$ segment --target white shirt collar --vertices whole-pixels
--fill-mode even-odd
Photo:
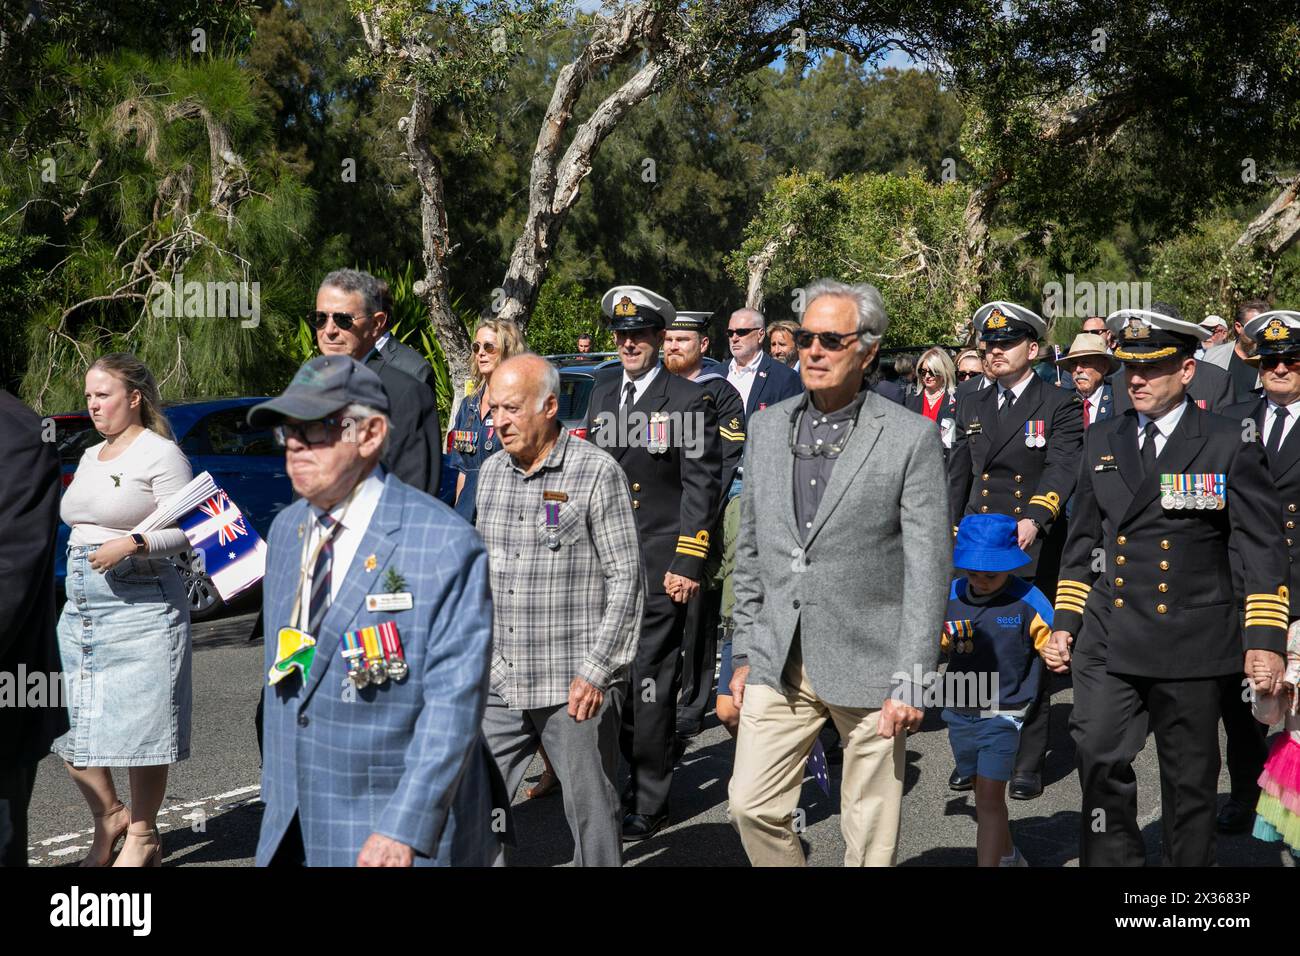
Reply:
[[[1288,415],[1288,419],[1295,421],[1300,412],[1300,399],[1283,407],[1287,408]],[[1270,398],[1267,398],[1267,408],[1270,413],[1275,413],[1277,408],[1282,407]]]
[[[1018,383],[1009,389],[1013,396],[1013,401],[1019,399],[1029,384],[1035,373],[1030,369],[1025,377]],[[998,383],[999,395],[999,401],[1001,401],[1002,386]]]
[[[738,365],[736,359],[732,358],[729,365],[729,372],[734,372],[742,374],[750,374],[756,372],[763,357],[764,353],[760,349],[751,362],[742,366]]]
[[[637,400],[643,394],[645,390],[658,374],[661,368],[661,363],[657,363],[638,379],[631,379],[626,370],[623,370],[622,381],[620,388],[620,401],[627,384],[631,383],[634,388],[634,394]]]
[[[391,333],[386,331],[376,341],[373,347],[376,352],[381,351],[387,343],[391,336]]]
[[[1173,408],[1159,419],[1152,419],[1140,412],[1138,413],[1139,431],[1145,431],[1146,423],[1154,421],[1161,436],[1167,439],[1178,425],[1188,406],[1188,400],[1184,400]]]

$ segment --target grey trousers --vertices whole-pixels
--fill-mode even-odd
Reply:
[[[597,716],[578,723],[567,714],[567,704],[527,710],[511,710],[497,693],[489,692],[482,726],[485,736],[512,800],[540,741],[560,781],[565,814],[574,840],[574,866],[622,866],[622,811],[615,782],[621,709],[627,688],[625,683],[616,683],[608,689]]]

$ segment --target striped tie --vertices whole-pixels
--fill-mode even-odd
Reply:
[[[326,513],[318,518],[325,530],[324,537],[313,571],[309,608],[308,633],[320,639],[319,629],[330,603],[333,538],[341,526],[333,517]]]

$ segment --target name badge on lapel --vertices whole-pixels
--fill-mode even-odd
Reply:
[[[369,594],[366,597],[366,610],[374,612],[384,612],[408,610],[413,609],[413,595],[409,592]]]
[[[982,424],[977,420],[972,420],[967,426],[966,431],[968,435],[982,434]]]

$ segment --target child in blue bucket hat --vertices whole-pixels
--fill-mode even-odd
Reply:
[[[1029,563],[1031,558],[1018,546],[1017,521],[1009,515],[975,514],[966,516],[959,525],[953,563],[963,576],[952,583],[941,644],[949,660],[944,682],[944,718],[958,771],[963,776],[973,776],[977,818],[977,860],[979,866],[1028,866],[1010,836],[1005,789],[1012,773],[1024,718],[1036,695],[1045,671],[1037,652],[1051,637],[1052,605],[1037,588],[1010,572]]]

